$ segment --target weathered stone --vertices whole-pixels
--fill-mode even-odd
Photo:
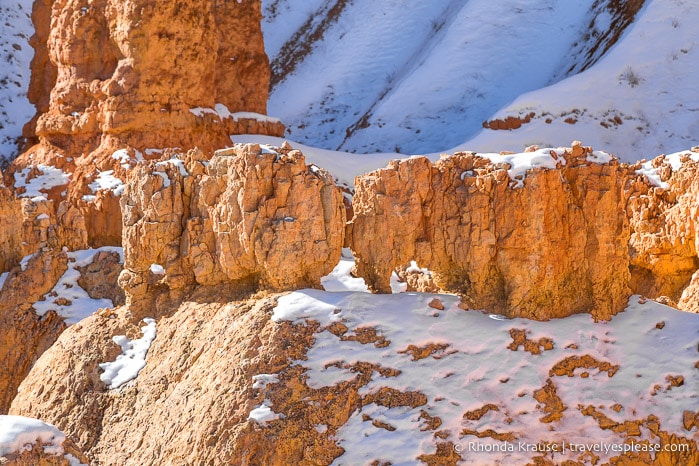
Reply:
[[[165,284],[171,290],[181,290],[196,284],[209,286],[223,283],[251,280],[265,288],[279,290],[319,285],[321,276],[328,274],[339,260],[344,237],[345,217],[341,194],[326,171],[307,165],[301,152],[287,148],[275,153],[255,145],[238,145],[233,148],[217,152],[204,169],[199,151],[190,152],[184,161],[141,166],[126,187],[122,201],[125,263],[120,282],[132,303],[156,285]],[[155,281],[151,268],[154,263],[164,267],[165,276]]]
[[[563,157],[568,162],[555,169],[536,169],[528,172],[523,188],[515,187],[506,170],[470,153],[459,153],[432,163],[423,156],[391,162],[388,167],[357,178],[350,243],[357,260],[357,271],[374,291],[389,292],[390,271],[413,260],[432,271],[437,287],[461,293],[473,308],[483,308],[506,315],[543,319],[565,316],[580,312],[590,312],[596,319],[608,319],[624,308],[629,295],[628,252],[629,225],[623,210],[624,188],[627,170],[615,162],[608,164],[588,163],[583,157],[592,151],[587,147],[580,156],[570,149]],[[472,171],[472,176],[461,175]]]

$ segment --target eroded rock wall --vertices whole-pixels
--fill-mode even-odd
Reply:
[[[6,279],[4,285],[0,291],[0,349],[0,414],[6,413],[19,385],[42,353],[50,347],[67,325],[54,311],[40,317],[31,305],[51,290],[67,267],[67,259],[64,253],[48,253],[38,253],[24,266],[15,268]]]
[[[650,162],[657,170],[659,181],[664,186],[657,186],[640,179],[630,185],[627,211],[631,225],[630,247],[632,286],[635,292],[653,298],[664,296],[673,304],[678,304],[681,309],[699,309],[699,302],[696,297],[696,280],[691,279],[699,268],[699,214],[699,164],[691,159],[692,151],[680,156],[680,164],[673,170],[668,160],[661,156]]]
[[[321,277],[330,272],[339,260],[344,237],[345,216],[342,195],[327,172],[314,166],[307,165],[301,152],[285,146],[277,152],[254,145],[237,145],[233,148],[220,151],[208,162],[200,151],[190,151],[183,160],[171,159],[141,166],[126,187],[122,200],[125,265],[120,281],[132,303],[160,284],[171,290],[184,290],[195,285],[210,286],[230,282],[252,282],[272,291],[319,285]]]
[[[30,144],[8,169],[4,180],[16,189],[42,175],[36,170],[42,166],[71,178],[41,189],[44,196],[53,201],[55,211],[62,209],[71,223],[67,227],[83,233],[74,238],[80,248],[120,244],[121,224],[118,198],[99,184],[99,175],[107,171],[123,182],[130,176],[130,165],[112,154],[122,149],[135,159],[159,157],[164,147],[185,150],[197,147],[209,155],[216,149],[230,145],[230,134],[252,133],[282,136],[285,127],[280,121],[265,116],[270,72],[260,27],[260,0],[240,2],[208,2],[196,0],[175,3],[140,0],[129,2],[110,0],[61,0],[53,2],[38,0],[32,9],[36,32],[31,41],[35,51],[28,99],[37,106],[37,115],[25,127],[24,135]],[[18,182],[16,173],[30,169]]]
[[[21,204],[14,197],[11,191],[2,184],[0,171],[0,225],[3,225],[0,229],[0,274],[10,269],[12,266],[17,264],[22,257],[22,227]]]
[[[628,250],[629,226],[624,210],[624,186],[628,170],[615,161],[608,164],[593,163],[585,159],[592,151],[578,145],[564,154],[557,168],[530,170],[522,188],[508,174],[507,167],[470,153],[458,153],[433,163],[422,156],[391,162],[388,167],[357,178],[350,242],[357,259],[357,271],[375,291],[388,292],[391,271],[414,260],[434,273],[434,281],[440,288],[461,293],[469,306],[507,315],[543,319],[587,312],[599,319],[608,319],[624,307],[629,294]]]

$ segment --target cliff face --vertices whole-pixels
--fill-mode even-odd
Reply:
[[[35,50],[28,98],[37,106],[37,115],[25,128],[25,137],[33,144],[11,164],[4,180],[21,195],[27,185],[36,185],[38,192],[24,196],[31,198],[41,195],[53,201],[55,212],[62,212],[58,223],[79,235],[70,235],[76,248],[118,245],[121,239],[121,225],[118,194],[103,183],[107,175],[124,183],[137,160],[159,158],[164,147],[184,151],[196,147],[210,155],[213,150],[230,145],[229,134],[248,133],[282,135],[285,127],[277,120],[265,116],[270,71],[262,39],[259,1],[233,2],[212,2],[195,1],[173,4],[156,4],[144,0],[135,2],[66,0],[51,2],[40,0],[34,3],[33,16],[35,34],[31,42]]]
[[[0,290],[0,331],[3,337],[0,343],[0,414],[6,413],[19,385],[42,353],[51,346],[66,326],[62,319],[54,312],[41,317],[34,310],[31,305],[50,291],[66,269],[66,254],[40,253],[30,259],[22,270],[19,266],[9,274]]]
[[[10,189],[5,188],[0,179],[0,223],[4,227],[0,229],[0,274],[19,262],[22,256],[21,218],[21,211],[20,202],[15,199]],[[0,178],[2,174],[0,171]]]
[[[342,195],[327,172],[315,166],[307,166],[302,153],[287,146],[274,150],[254,145],[238,145],[219,152],[208,162],[200,151],[190,151],[184,159],[170,159],[140,167],[126,187],[122,199],[125,263],[120,282],[132,304],[158,285],[164,285],[172,292],[181,292],[195,285],[209,286],[234,282],[246,282],[273,290],[285,290],[308,286],[319,286],[320,278],[330,272],[339,260],[344,237],[345,213]]]
[[[36,135],[69,152],[90,152],[103,143],[106,136],[112,136],[125,145],[143,149],[150,147],[190,147],[203,144],[211,148],[225,142],[226,133],[205,126],[190,110],[197,107],[211,108],[222,103],[232,112],[244,111],[265,113],[269,72],[260,29],[259,1],[215,3],[195,1],[174,4],[155,4],[146,1],[120,2],[105,0],[87,3],[81,0],[62,0],[53,3],[37,2],[34,13],[37,34],[33,42],[37,51],[33,65],[32,98],[41,112],[36,125]]]
[[[432,164],[425,158],[415,158],[391,163],[388,167],[357,178],[353,207],[355,215],[351,224],[351,243],[357,259],[357,272],[377,291],[390,291],[389,278],[391,271],[412,261],[432,271],[439,288],[461,293],[470,307],[481,308],[508,315],[541,319],[564,316],[579,312],[590,312],[595,318],[608,319],[623,308],[629,295],[628,252],[629,225],[623,210],[623,198],[626,170],[616,162],[604,165],[592,162],[592,150],[577,145],[564,153],[529,154],[546,159],[553,169],[536,169],[527,174],[525,180],[511,178],[507,170],[516,169],[514,161],[493,163],[489,159],[468,153],[458,153]]]
[[[692,277],[699,268],[698,246],[699,242],[697,215],[699,196],[699,153],[688,151],[667,157],[661,156],[644,164],[644,170],[656,178],[655,183],[636,183],[631,186],[627,211],[629,216],[632,231],[630,239],[631,269],[634,291],[650,297],[664,296],[683,309],[697,311],[699,304],[696,294],[697,280]]]

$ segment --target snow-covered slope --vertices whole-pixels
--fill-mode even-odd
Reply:
[[[288,124],[289,137],[305,144],[353,152],[385,152],[418,153],[444,151],[455,146],[483,151],[516,150],[533,143],[556,147],[577,139],[612,152],[627,160],[653,156],[660,152],[683,149],[694,144],[699,118],[696,114],[699,90],[693,83],[699,67],[692,24],[699,20],[699,7],[691,3],[660,0],[621,2],[596,1],[564,2],[549,0],[543,2],[466,0],[443,0],[413,4],[409,8],[394,0],[316,1],[263,0],[265,40],[274,75],[268,111]],[[514,114],[522,116],[534,111],[535,119],[517,132],[482,130],[483,121]],[[573,116],[577,124],[563,122]]]
[[[17,155],[17,138],[22,136],[22,126],[29,121],[35,112],[35,108],[29,102],[26,96],[28,89],[30,74],[30,62],[33,56],[33,50],[29,44],[29,39],[34,32],[31,20],[32,0],[17,0],[12,2],[1,2],[0,7],[0,22],[2,29],[0,36],[0,163]]]
[[[510,116],[523,116],[532,112],[536,115],[531,122],[514,131],[496,131],[486,130],[460,147],[472,150],[483,150],[494,147],[504,150],[515,150],[530,144],[550,145],[560,141],[581,139],[587,144],[604,148],[626,161],[636,160],[691,147],[699,143],[699,87],[696,82],[699,71],[699,37],[696,32],[696,24],[699,20],[699,5],[695,2],[687,2],[654,0],[649,2],[623,40],[594,66],[586,71],[553,85],[521,96],[493,116],[500,119]]]
[[[360,279],[351,280],[342,264],[328,278],[334,291],[301,290],[279,298],[272,319],[305,325],[312,320],[320,323],[313,346],[296,364],[304,367],[309,388],[337,387],[349,380],[361,384],[360,394],[378,401],[364,404],[333,434],[345,453],[332,464],[416,464],[419,457],[433,453],[440,443],[449,442],[464,464],[528,464],[538,454],[558,463],[567,459],[589,464],[608,461],[631,448],[653,452],[680,447],[679,443],[662,443],[654,426],[659,424],[661,430],[696,440],[697,435],[683,425],[683,412],[697,409],[697,369],[698,317],[632,295],[626,310],[608,322],[594,322],[587,313],[543,323],[459,309],[457,296],[416,293],[369,295]],[[356,367],[363,363],[377,366],[369,382],[361,382]],[[374,345],[351,337],[370,330],[378,337]],[[328,328],[334,324],[348,328],[341,336]],[[591,461],[584,449],[594,449],[597,460]],[[276,383],[282,374],[266,375]],[[274,413],[282,421],[289,413]],[[321,430],[335,427],[318,425]]]

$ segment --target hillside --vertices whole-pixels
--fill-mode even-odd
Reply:
[[[697,131],[696,42],[693,26],[699,13],[693,4],[655,0],[626,2],[603,1],[561,2],[537,2],[535,7],[525,2],[448,1],[426,2],[410,8],[399,8],[397,2],[331,1],[301,2],[270,0],[263,3],[266,49],[272,64],[272,85],[268,111],[287,123],[289,138],[307,145],[359,153],[381,152],[428,153],[459,149],[480,151],[521,150],[532,144],[557,147],[577,138],[610,151],[628,162],[697,145]],[[483,122],[512,116],[523,120],[532,112],[533,120],[515,131],[493,131],[482,128]]]

